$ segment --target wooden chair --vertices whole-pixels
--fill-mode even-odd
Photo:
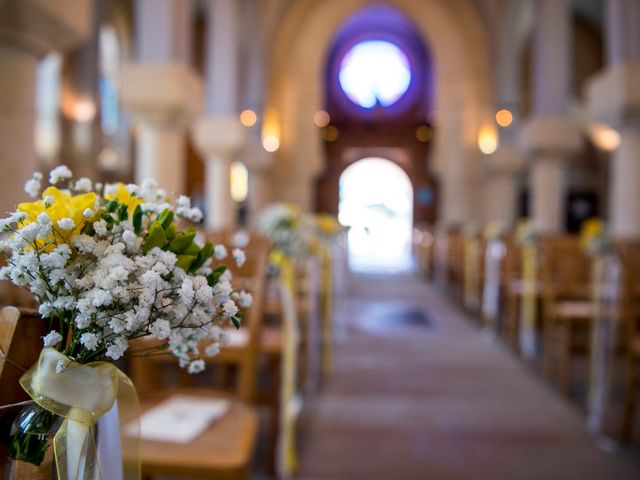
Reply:
[[[37,362],[42,347],[42,336],[46,334],[46,324],[41,319],[37,312],[30,310],[20,310],[14,307],[4,307],[0,311],[0,405],[10,405],[22,402],[30,399],[19,383],[19,380],[26,370]],[[18,404],[15,408],[0,409],[0,479],[5,477],[4,466],[7,462],[10,428],[13,421],[20,412],[21,408]]]
[[[167,355],[132,358],[131,364],[132,377],[142,399],[143,411],[176,393],[229,399],[231,403],[230,411],[203,434],[187,445],[180,445],[143,440],[141,451],[143,474],[148,475],[202,477],[228,479],[247,478],[258,430],[258,415],[248,404],[255,400],[256,394],[258,358],[261,338],[262,312],[267,255],[270,247],[269,242],[262,237],[251,235],[241,246],[236,237],[224,234],[210,234],[210,240],[217,244],[225,244],[229,251],[239,245],[245,250],[247,259],[243,267],[237,267],[232,258],[225,262],[232,273],[234,286],[252,293],[253,303],[245,312],[242,326],[238,334],[231,333],[232,339],[231,345],[224,347],[219,354],[208,361],[208,367],[212,370],[210,378],[206,378],[206,373],[192,376],[176,368],[176,360]],[[235,369],[236,373],[234,385],[229,387],[227,375],[214,376],[218,367]],[[216,383],[222,378],[223,387],[230,388],[225,393]],[[151,341],[144,338],[139,342],[147,348]]]
[[[486,240],[479,235],[473,237],[464,239],[463,256],[463,302],[464,306],[470,313],[475,314],[481,312],[482,295],[484,279],[484,270],[486,247]]]
[[[575,357],[589,355],[591,323],[596,313],[592,285],[592,258],[585,251],[576,237],[562,237],[540,241],[539,268],[542,302],[544,350],[544,370],[548,379],[558,375],[561,390],[567,397],[571,394],[573,378],[573,365]]]
[[[626,440],[632,440],[637,412],[640,407],[640,285],[640,241],[619,241],[615,243],[615,248],[622,261],[624,269],[624,283],[622,304],[620,310],[623,316],[622,320],[626,328],[626,338],[624,338],[625,367],[624,409],[622,419],[622,428],[621,437]]]

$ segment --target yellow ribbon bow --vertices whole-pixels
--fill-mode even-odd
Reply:
[[[120,444],[123,455],[122,480],[138,480],[140,476],[139,445],[139,406],[136,392],[132,382],[124,373],[109,362],[76,363],[56,349],[44,348],[41,353],[38,362],[20,378],[20,383],[33,400],[45,409],[66,419],[54,437],[54,452],[58,478],[68,480],[110,479],[104,478],[98,460],[94,436],[94,428],[99,418],[112,409],[117,401],[120,430]],[[128,428],[125,435],[125,424]],[[60,365],[65,367],[62,371]]]

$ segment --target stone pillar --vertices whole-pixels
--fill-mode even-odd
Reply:
[[[524,162],[520,152],[513,148],[505,145],[500,147],[495,153],[487,157],[486,165],[487,173],[487,182],[485,187],[486,215],[486,221],[495,222],[506,228],[513,227],[517,216],[518,194],[518,176],[523,170]]]
[[[567,160],[582,146],[582,139],[578,123],[563,117],[531,118],[520,132],[520,140],[522,148],[528,154],[530,165],[530,215],[537,233],[546,234],[561,233],[564,228],[566,213],[566,168]]]
[[[192,69],[181,63],[164,63],[162,64],[133,64],[123,67],[121,74],[121,97],[123,105],[131,112],[136,123],[136,166],[135,171],[136,183],[149,178],[155,180],[171,194],[181,194],[185,192],[186,162],[185,134],[191,121],[200,111],[203,96],[201,81]]]
[[[237,117],[217,117],[213,116],[199,119],[193,129],[193,139],[195,144],[206,157],[205,174],[206,217],[205,221],[207,228],[219,230],[233,227],[235,223],[237,208],[231,196],[230,189],[230,165],[234,156],[243,144],[245,136],[244,128],[238,121]]]
[[[581,138],[578,125],[569,118],[571,49],[570,40],[570,5],[568,0],[538,0],[535,4],[535,27],[533,81],[533,117],[527,120],[520,134],[521,145],[528,155],[530,163],[530,209],[535,227],[539,233],[560,233],[564,230],[566,185],[565,178],[566,162],[581,145]]]
[[[203,100],[203,89],[200,77],[190,65],[190,50],[191,2],[187,0],[136,0],[136,39],[137,61],[123,66],[120,73],[121,99],[123,105],[131,112],[136,128],[136,166],[135,171],[136,183],[148,178],[156,180],[169,193],[175,195],[184,193],[186,188],[186,132],[192,120],[199,114]]]
[[[608,124],[617,130],[620,135],[620,145],[612,154],[609,194],[609,214],[610,228],[612,235],[619,238],[640,238],[640,204],[637,199],[640,188],[640,28],[640,3],[635,0],[608,0],[606,12],[608,67],[593,78],[587,88],[588,108],[590,116],[596,120]]]
[[[249,192],[248,203],[250,215],[248,224],[253,225],[260,212],[271,200],[271,169],[274,162],[274,154],[266,151],[258,143],[249,142],[243,152],[243,160],[249,172]]]
[[[230,164],[245,142],[246,133],[239,121],[238,110],[239,15],[239,9],[237,0],[207,0],[208,26],[206,39],[206,115],[198,121],[193,130],[193,138],[196,146],[206,158],[205,194],[206,198],[206,224],[208,228],[217,229],[234,227],[237,208],[230,195]]]
[[[38,61],[52,50],[65,50],[82,42],[90,33],[93,5],[92,0],[62,0],[58,2],[35,0],[27,2],[20,0],[7,0],[0,3],[0,112],[0,165],[2,172],[0,179],[0,190],[2,194],[0,205],[0,213],[12,212],[18,202],[25,201],[24,184],[39,167],[34,140],[36,88],[35,89]]]

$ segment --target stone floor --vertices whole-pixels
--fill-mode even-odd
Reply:
[[[469,318],[438,292],[411,276],[383,277],[366,276],[353,282],[351,295],[342,308],[341,321],[346,323],[345,334],[337,349],[336,371],[310,406],[305,423],[299,478],[303,480],[384,480],[425,479],[524,480],[528,479],[563,480],[640,479],[640,463],[629,453],[608,454],[597,449],[592,438],[586,433],[582,414],[520,362],[500,344],[484,336]]]

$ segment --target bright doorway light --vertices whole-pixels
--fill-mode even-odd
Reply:
[[[408,271],[412,268],[411,245],[413,218],[413,189],[409,177],[399,166],[388,160],[380,158],[367,158],[356,162],[347,168],[340,177],[339,190],[340,194],[339,211],[340,223],[351,227],[349,234],[349,263],[352,270],[357,271],[382,272]]]
[[[368,109],[380,104],[385,107],[392,105],[400,99],[408,89],[411,79],[411,71],[408,59],[404,52],[396,45],[387,41],[377,40],[368,40],[355,44],[347,53],[340,64],[339,80],[341,87],[346,94],[355,104]]]

